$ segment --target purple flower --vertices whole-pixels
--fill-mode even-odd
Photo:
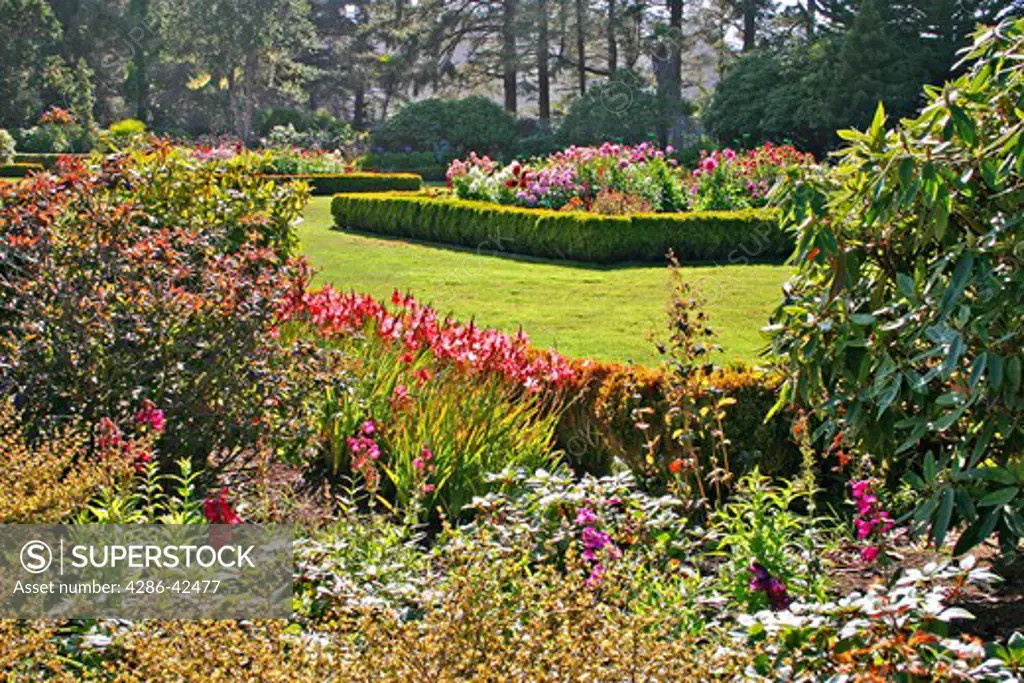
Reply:
[[[582,533],[582,539],[585,546],[588,550],[596,551],[600,550],[610,543],[610,537],[606,532],[600,531],[591,527],[585,527]]]
[[[770,572],[764,566],[757,562],[753,562],[747,570],[752,574],[749,584],[750,590],[765,593],[768,598],[771,608],[776,611],[786,609],[791,603],[791,599],[788,595],[786,585],[778,579],[771,576]]]
[[[587,507],[581,507],[578,511],[575,521],[577,525],[584,526],[589,526],[596,522],[597,517],[593,510]]]

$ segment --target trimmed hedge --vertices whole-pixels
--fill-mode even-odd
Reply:
[[[44,165],[37,163],[16,163],[12,164],[0,165],[0,178],[23,178],[31,173],[44,170]]]
[[[764,210],[612,216],[598,214],[531,209],[425,195],[378,194],[339,195],[331,203],[336,226],[470,247],[491,252],[507,252],[559,259],[605,263],[633,261],[663,261],[670,248],[681,261],[710,261],[737,262],[751,260],[780,260],[790,256],[794,246],[792,237],[780,229],[775,212]]]
[[[19,164],[39,164],[48,170],[54,168],[62,157],[68,156],[73,157],[85,157],[89,156],[88,154],[68,153],[19,153],[15,155],[15,162]]]
[[[635,409],[643,407],[652,408],[658,416],[666,414],[672,408],[665,395],[664,370],[587,360],[575,361],[576,379],[564,392],[575,399],[561,415],[556,434],[556,443],[575,470],[603,476],[613,471],[613,461],[618,460],[640,476],[645,469],[646,440],[657,437],[659,457],[666,463],[684,454],[661,420],[651,420],[647,433],[637,429]],[[799,470],[801,456],[789,433],[794,413],[787,407],[772,421],[765,423],[764,418],[776,401],[780,377],[747,367],[718,369],[707,381],[724,396],[735,399],[736,403],[726,409],[723,430],[730,443],[730,461],[735,473],[748,472],[755,466],[769,476],[792,476]]]
[[[268,174],[263,177],[283,182],[294,181],[303,181],[309,184],[313,195],[318,196],[342,193],[393,192],[418,192],[422,186],[422,176],[412,174],[345,173],[347,174],[296,174],[292,175]]]

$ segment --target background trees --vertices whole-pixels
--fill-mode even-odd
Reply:
[[[258,112],[287,107],[311,113],[321,110],[360,129],[373,129],[407,101],[472,93],[487,94],[512,114],[538,122],[521,126],[521,135],[544,134],[594,88],[619,104],[595,99],[602,111],[573,116],[574,126],[586,118],[586,138],[607,137],[643,121],[639,136],[677,141],[696,129],[686,123],[690,100],[699,110],[704,127],[723,142],[745,144],[789,138],[819,153],[835,145],[835,128],[866,125],[879,99],[894,116],[911,115],[920,105],[921,84],[943,82],[975,25],[1021,11],[1022,0],[253,0],[0,0],[0,18],[7,38],[0,47],[0,124],[13,128],[32,126],[48,106],[77,107],[81,116],[104,125],[130,115],[159,130],[180,133],[229,132],[250,140],[258,136]]]

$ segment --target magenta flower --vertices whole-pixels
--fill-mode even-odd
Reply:
[[[592,509],[585,507],[581,507],[578,511],[575,521],[577,525],[584,526],[588,526],[594,524],[598,518]]]
[[[878,547],[874,546],[867,546],[860,551],[861,560],[867,563],[872,563],[877,560],[879,553]]]
[[[750,590],[765,593],[772,609],[776,611],[788,608],[792,601],[788,594],[786,585],[781,581],[771,575],[766,567],[757,562],[753,562],[748,569],[751,574],[749,585]]]

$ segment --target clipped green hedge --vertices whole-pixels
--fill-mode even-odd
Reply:
[[[663,261],[670,248],[683,261],[744,262],[748,260],[782,260],[794,250],[792,237],[780,229],[775,212],[765,210],[612,216],[587,213],[530,209],[432,196],[379,193],[358,195],[339,194],[331,204],[336,226],[470,247],[489,252],[507,252],[559,259],[605,263],[633,261]]]
[[[44,170],[43,165],[38,163],[16,163],[0,165],[0,178],[23,178],[31,173]]]
[[[393,192],[418,192],[422,186],[422,177],[415,174],[345,173],[347,174],[298,174],[292,175],[268,174],[263,177],[280,181],[305,181],[311,186],[312,194],[316,196],[342,193]]]
[[[60,158],[67,156],[76,157],[87,157],[87,154],[42,153],[19,153],[15,155],[15,162],[19,164],[39,164],[48,170],[55,167]]]

